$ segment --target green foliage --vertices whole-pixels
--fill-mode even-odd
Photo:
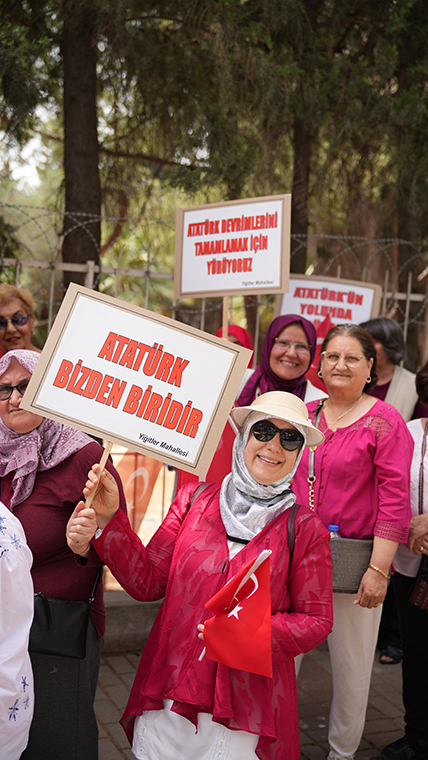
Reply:
[[[0,16],[2,20],[0,34],[0,128],[9,140],[22,144],[29,138],[37,123],[36,109],[39,104],[48,104],[57,88],[59,58],[57,34],[57,25],[54,4],[40,0],[18,0],[12,3],[7,0],[0,0]]]
[[[425,0],[390,0],[378,3],[362,0],[195,0],[189,2],[140,0],[76,0],[76,7],[89,8],[96,14],[99,162],[104,217],[102,239],[106,251],[101,261],[154,271],[173,270],[173,236],[175,207],[216,200],[292,191],[293,168],[301,159],[294,141],[295,125],[302,123],[310,136],[309,221],[313,232],[393,236],[399,230],[421,239],[428,235],[425,201],[428,189],[427,104],[428,58],[428,5]],[[62,25],[68,21],[58,0],[0,0],[2,27],[0,34],[0,127],[10,138],[23,142],[35,127],[42,130],[49,157],[44,172],[50,183],[49,203],[63,210],[64,197],[61,168],[63,127],[61,120],[62,93],[60,39]],[[118,286],[123,298],[144,304],[147,300],[138,283],[128,284],[109,275],[101,277],[100,286],[110,292]],[[167,309],[172,288],[170,280],[153,280],[147,297],[151,308]],[[49,110],[50,120],[36,108],[41,103]],[[137,232],[134,220],[143,217],[146,223]]]

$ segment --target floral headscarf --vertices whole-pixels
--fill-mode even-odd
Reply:
[[[0,417],[0,478],[11,472],[14,473],[12,484],[13,493],[10,504],[11,509],[28,498],[32,492],[37,472],[47,470],[52,468],[92,441],[86,434],[56,421],[44,418],[38,427],[29,433],[21,434],[15,432],[8,428]],[[8,370],[13,358],[32,375],[40,355],[36,352],[27,350],[15,350],[6,353],[0,360],[0,384],[2,375]]]

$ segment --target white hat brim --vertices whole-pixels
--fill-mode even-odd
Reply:
[[[241,427],[248,414],[252,412],[257,412],[289,422],[291,424],[297,424],[305,428],[306,434],[306,446],[316,446],[323,442],[324,438],[324,434],[313,425],[309,420],[307,414],[307,409],[301,400],[291,394],[281,391],[267,393],[260,396],[249,406],[237,407],[231,411],[232,418],[238,427]],[[271,398],[275,396],[279,398]]]

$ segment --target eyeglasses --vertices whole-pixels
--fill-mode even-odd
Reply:
[[[365,356],[345,355],[339,354],[335,352],[329,352],[323,351],[321,355],[327,363],[332,366],[336,365],[341,358],[348,367],[356,367],[363,358],[367,360]]]
[[[0,317],[0,332],[6,329],[9,321],[13,326],[18,327],[23,326],[27,324],[29,320],[31,315],[21,314],[16,314],[12,318]]]
[[[304,441],[304,437],[299,431],[290,429],[280,429],[274,424],[266,420],[262,420],[255,423],[252,427],[251,431],[256,440],[263,442],[267,442],[273,439],[277,433],[279,433],[281,446],[288,451],[294,451],[303,445]]]
[[[4,385],[0,386],[0,401],[4,401],[9,399],[12,395],[15,388],[21,396],[24,395],[26,389],[30,381],[29,379],[22,381],[15,386],[9,385]]]
[[[296,353],[306,353],[311,352],[311,346],[307,344],[296,342],[298,343],[292,341],[275,338],[274,344],[280,348],[284,350],[289,350],[293,346],[294,346]]]

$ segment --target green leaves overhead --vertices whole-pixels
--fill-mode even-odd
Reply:
[[[0,128],[10,137],[23,143],[41,118],[36,105],[43,104],[60,115],[62,104],[61,29],[81,12],[90,10],[95,20],[93,45],[97,53],[98,164],[105,208],[112,214],[126,207],[127,212],[144,210],[154,188],[176,187],[194,194],[215,192],[224,198],[292,191],[296,197],[300,182],[306,182],[300,224],[310,228],[352,233],[355,205],[369,202],[385,234],[393,228],[383,201],[393,186],[396,215],[411,213],[418,237],[428,233],[424,209],[428,171],[427,125],[428,37],[428,4],[423,0],[220,0],[163,0],[74,0],[73,4],[52,0],[0,0]],[[58,120],[57,137],[64,133]]]

